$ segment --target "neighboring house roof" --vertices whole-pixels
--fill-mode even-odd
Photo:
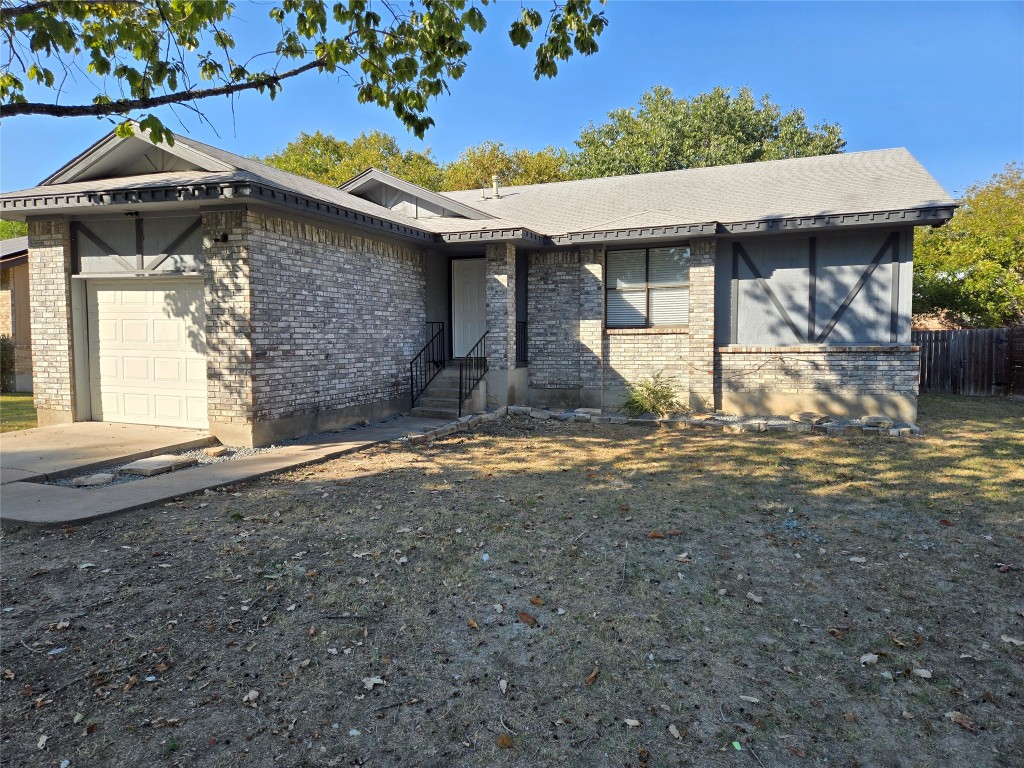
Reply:
[[[691,236],[869,224],[939,224],[951,217],[956,203],[905,148],[646,174],[503,188],[496,199],[488,190],[435,193],[371,168],[337,189],[185,137],[177,137],[173,146],[151,144],[141,135],[122,139],[110,134],[32,189],[0,195],[0,211],[12,218],[48,212],[150,203],[209,202],[239,197],[337,219],[417,241],[470,244],[490,240],[511,240],[533,246]],[[359,196],[373,197],[381,184],[444,208],[444,215],[418,219]]]
[[[0,270],[6,269],[23,264],[27,263],[28,247],[28,240],[27,236],[22,236],[18,237],[0,240]]]

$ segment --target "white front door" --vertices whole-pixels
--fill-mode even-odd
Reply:
[[[466,356],[483,335],[486,330],[486,259],[456,259],[451,262],[452,274],[452,316],[453,356],[457,358]]]
[[[208,427],[204,294],[202,280],[174,279],[119,279],[115,280],[89,280],[87,293],[90,392],[93,420],[201,428]]]

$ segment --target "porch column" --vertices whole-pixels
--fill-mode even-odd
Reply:
[[[71,288],[72,256],[69,224],[63,220],[29,221],[28,229],[30,284],[30,305],[33,369],[33,389],[38,425],[44,426],[74,422],[76,417],[76,388],[73,353],[72,311]]]
[[[716,240],[712,238],[691,241],[691,252],[689,303],[689,406],[695,410],[714,410],[714,321]]]
[[[501,407],[517,400],[520,396],[516,372],[515,350],[516,293],[515,278],[515,246],[510,243],[487,244],[485,251],[486,261],[486,298],[488,371],[486,380],[488,404]]]
[[[580,255],[580,303],[579,326],[580,356],[580,405],[586,407],[601,407],[603,398],[603,357],[604,289],[604,266],[605,246],[581,248]]]

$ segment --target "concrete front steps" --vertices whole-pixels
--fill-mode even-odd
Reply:
[[[458,419],[459,414],[459,371],[458,362],[455,361],[439,372],[422,395],[417,399],[416,405],[409,414],[415,417],[452,420]],[[469,405],[471,398],[467,397],[463,404],[463,413],[470,413]]]

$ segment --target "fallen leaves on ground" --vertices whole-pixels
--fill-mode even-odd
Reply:
[[[600,673],[599,668],[595,666],[594,670],[586,677],[585,682],[586,685],[593,685],[596,681]]]
[[[968,716],[958,711],[945,712],[945,717],[968,731],[973,731],[975,724]]]
[[[519,621],[530,626],[535,626],[538,624],[538,620],[531,614],[522,610],[518,615]]]
[[[497,744],[499,748],[506,749],[511,749],[513,746],[513,740],[507,733],[503,733],[498,736],[497,740]]]

